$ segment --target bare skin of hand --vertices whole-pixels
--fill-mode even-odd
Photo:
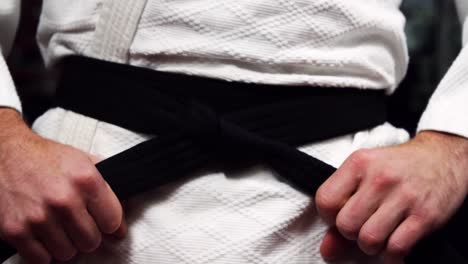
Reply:
[[[21,256],[29,263],[46,264],[53,260],[66,261],[72,258],[79,252],[91,252],[98,248],[104,234],[116,234],[120,236],[124,235],[126,228],[121,204],[95,167],[91,157],[77,149],[45,139],[35,134],[26,126],[17,111],[0,108],[0,238],[16,248]]]
[[[463,203],[468,190],[468,140],[457,136],[428,131],[422,132],[410,141],[402,145],[366,150],[360,150],[351,155],[336,172],[318,190],[316,196],[317,209],[322,218],[332,227],[326,235],[322,243],[321,252],[325,259],[334,260],[345,259],[353,244],[358,245],[361,251],[368,255],[382,255],[386,263],[401,263],[417,242],[446,223]]]

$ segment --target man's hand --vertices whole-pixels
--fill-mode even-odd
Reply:
[[[101,244],[102,234],[111,234],[124,228],[123,214],[121,205],[115,195],[99,173],[88,155],[74,148],[45,139],[33,133],[24,123],[18,113],[13,110],[0,109],[0,238],[4,240],[16,248],[20,254],[30,263],[47,264],[53,259],[64,261],[71,259],[77,252],[89,252],[94,250]]]
[[[466,197],[468,186],[468,140],[460,137],[434,132],[422,132],[411,141],[401,145],[368,150],[360,150],[351,155],[336,172],[319,189],[316,195],[316,202],[319,213],[325,221],[336,228],[329,231],[323,242],[321,250],[325,259],[339,259],[342,252],[347,252],[342,246],[350,246],[340,236],[356,242],[361,250],[369,255],[382,254],[388,263],[399,263],[410,251],[414,245],[426,235],[445,224],[461,205]]]

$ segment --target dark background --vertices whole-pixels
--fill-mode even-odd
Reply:
[[[406,28],[411,59],[408,74],[396,93],[392,96],[390,108],[390,121],[397,126],[405,128],[413,133],[418,120],[430,96],[440,80],[460,50],[461,42],[460,28],[453,1],[449,0],[404,0],[402,8],[408,20]],[[8,62],[14,78],[23,103],[25,117],[30,122],[52,105],[52,99],[54,92],[55,72],[45,70],[35,40],[35,34],[41,6],[41,0],[23,1],[22,12],[22,18],[14,49],[9,58]]]

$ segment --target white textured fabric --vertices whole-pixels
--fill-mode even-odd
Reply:
[[[18,24],[20,7],[20,0],[3,0],[0,6],[0,33],[1,31],[0,40],[0,46],[2,49],[4,55],[8,54],[16,32],[16,28]]]
[[[110,60],[122,63],[127,63],[128,57],[128,50],[133,40],[142,11],[146,4],[147,0],[134,0],[130,1],[126,0],[115,0],[104,2],[93,40],[93,44],[91,47],[91,56],[104,60]]]
[[[21,112],[21,104],[18,96],[15,90],[15,87],[7,66],[1,54],[1,47],[0,49],[0,107],[10,107],[16,109]]]
[[[459,16],[460,21],[463,26],[463,38],[462,36],[463,46],[467,45],[468,39],[468,1],[464,0],[456,0],[457,6],[458,7],[457,9]]]
[[[148,2],[133,44],[130,50],[130,63],[165,71],[174,71],[238,81],[296,85],[305,84],[327,86],[372,88],[393,90],[406,72],[407,59],[405,38],[403,32],[404,20],[396,2],[360,0],[351,1],[337,0],[259,0],[255,1],[245,0],[234,1],[226,0],[170,1],[154,0]]]
[[[195,175],[193,179],[175,184],[140,196],[130,201],[126,215],[130,225],[128,238],[120,242],[106,241],[103,247],[97,253],[79,257],[70,263],[82,264],[133,263],[170,264],[177,263],[194,264],[211,263],[300,264],[320,264],[325,263],[319,255],[319,246],[326,228],[325,224],[319,219],[312,199],[274,178],[274,173],[265,168],[257,167],[238,173],[226,174],[222,173]],[[36,121],[33,128],[43,136],[69,144],[103,158],[111,156],[149,138],[149,136],[139,135],[115,126],[101,122],[93,123],[91,119],[62,109],[55,109],[50,111]],[[398,144],[408,140],[408,133],[386,124],[373,129],[300,148],[308,153],[337,166],[352,152],[357,149]],[[380,263],[379,259],[361,258],[345,263]],[[19,256],[8,260],[7,264],[20,264]]]
[[[419,123],[418,131],[427,130],[433,130],[451,133],[466,137],[468,137],[468,45],[462,51],[454,63],[449,71],[440,84],[444,89],[440,89],[436,90],[430,101],[428,106]]]
[[[166,71],[172,71],[238,81],[296,85],[303,84],[329,86],[385,89],[391,94],[407,70],[407,55],[403,28],[404,18],[398,9],[401,0],[358,0],[354,1],[338,0],[260,0],[256,1],[244,0],[235,1],[225,0],[187,0],[183,1],[149,0],[140,19],[124,17],[120,21],[124,26],[138,22],[138,26],[127,55],[131,64]],[[75,54],[93,55],[92,45],[103,6],[102,0],[82,0],[78,1],[44,0],[38,38],[45,60],[49,64],[66,55]],[[463,117],[468,108],[462,98],[468,98],[468,90],[463,82],[464,70],[468,68],[466,59],[460,58],[440,85],[420,123],[419,130],[433,130],[444,131],[467,137],[468,123]],[[8,50],[17,22],[20,0],[2,0],[0,4],[0,42],[4,52]],[[20,110],[19,101],[4,63],[0,61],[0,106],[8,106]],[[467,13],[468,6],[464,0],[457,0],[462,22]],[[133,32],[124,30],[125,40],[129,41]]]
[[[0,7],[0,107],[10,107],[21,111],[21,105],[15,90],[15,87],[6,64],[2,55],[8,54],[15,35],[16,29],[18,23],[20,2],[19,0],[1,0]]]
[[[464,22],[464,32],[463,41],[464,47],[455,61],[441,82],[431,98],[426,110],[422,116],[418,126],[418,131],[431,130],[450,133],[468,138],[468,44],[468,0],[456,0],[460,17],[460,21]]]
[[[183,1],[148,0],[129,52],[130,64],[166,71],[180,72],[238,81],[289,84],[304,84],[345,87],[356,87],[394,90],[406,71],[407,55],[404,33],[404,18],[398,9],[399,1],[367,0],[346,1],[342,0],[268,0],[248,1],[211,0]],[[63,56],[76,53],[91,55],[93,36],[103,5],[100,1],[85,0],[73,3],[61,0],[45,0],[39,31],[39,41],[47,62],[52,63]],[[124,15],[121,20],[127,21]]]
[[[402,79],[407,67],[407,53],[403,28],[404,18],[398,9],[401,1],[397,0],[203,0],[148,0],[127,54],[129,63],[162,71],[171,71],[237,81],[298,85],[305,84],[327,86],[384,89],[391,93]],[[110,242],[96,254],[77,259],[71,263],[246,263],[323,263],[318,253],[318,246],[325,228],[317,217],[312,200],[286,185],[275,180],[272,171],[259,167],[235,175],[217,174],[200,175],[194,179],[143,195],[133,200],[128,215],[131,223],[129,239],[114,245]],[[47,63],[52,64],[64,56],[74,54],[93,55],[93,43],[104,3],[99,0],[44,0],[38,38],[41,50]],[[114,126],[59,109],[55,109],[48,112],[37,121],[34,128],[39,134],[106,158],[149,138]],[[452,120],[450,131],[464,135],[468,122],[461,123],[468,109],[463,98],[468,98],[464,72],[468,60],[460,59],[439,88],[422,122],[421,129],[442,129]],[[359,148],[398,144],[409,139],[407,133],[384,124],[376,128],[302,148],[306,152],[335,166],[339,165],[350,153]],[[0,102],[15,107],[18,103],[6,69],[0,62],[0,82],[7,80],[8,85],[0,85]],[[20,1],[2,0],[0,6],[16,6]],[[7,263],[18,263],[20,259],[16,258]],[[365,263],[355,259],[354,263]]]
[[[391,93],[404,75],[407,65],[407,55],[403,28],[404,19],[398,9],[401,0],[358,0],[354,1],[336,0],[261,0],[257,1],[199,0],[182,1],[148,0],[127,56],[131,64],[166,71],[172,71],[249,82],[276,83],[296,85],[304,84],[345,87],[350,86],[366,88],[385,89]],[[93,55],[92,42],[103,6],[102,0],[83,0],[79,1],[45,0],[38,38],[45,59],[49,64],[66,55],[75,54]],[[460,58],[439,87],[419,125],[419,131],[428,129],[450,132],[467,137],[468,124],[463,117],[468,108],[461,98],[467,98],[468,92],[462,80],[467,59]],[[8,47],[17,19],[19,0],[5,0],[0,3],[0,27],[4,27],[0,40],[4,48]],[[6,68],[1,65],[0,105],[20,108]],[[457,0],[462,21],[468,8],[465,0]],[[459,100],[446,102],[454,97]],[[452,125],[446,130],[447,121]],[[134,18],[128,24],[136,23]],[[124,16],[121,21],[127,22]]]

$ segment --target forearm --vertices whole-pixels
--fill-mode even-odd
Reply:
[[[65,145],[43,138],[35,133],[26,125],[21,116],[16,110],[9,108],[0,108],[0,211],[4,211],[14,208],[15,214],[0,214],[0,239],[17,249],[20,254],[30,263],[47,264],[53,258],[60,261],[67,261],[79,252],[90,252],[95,250],[102,241],[102,234],[110,234],[119,229],[124,229],[122,208],[117,198],[96,169],[90,157],[85,153],[70,146]],[[47,234],[46,237],[37,238],[36,233]],[[33,251],[31,248],[31,243],[38,245]]]

